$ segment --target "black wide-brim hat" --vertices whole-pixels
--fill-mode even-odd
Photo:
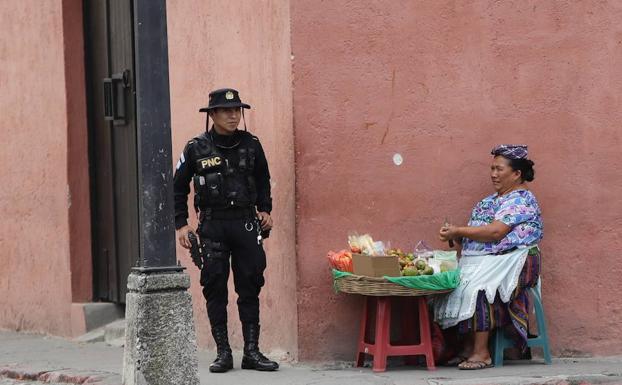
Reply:
[[[237,90],[229,88],[224,88],[222,89],[215,90],[209,93],[209,102],[208,106],[200,109],[199,112],[207,112],[210,110],[217,108],[230,108],[241,107],[249,110],[251,106],[242,102],[240,98]]]

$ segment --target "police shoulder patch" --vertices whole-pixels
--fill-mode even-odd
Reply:
[[[182,152],[178,161],[176,165],[176,169],[179,170],[181,166],[185,163],[186,159],[185,160],[184,152]]]

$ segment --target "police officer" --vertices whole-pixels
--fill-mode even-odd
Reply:
[[[194,206],[199,218],[198,233],[204,257],[201,269],[201,280],[213,337],[217,347],[217,357],[210,366],[210,372],[225,372],[233,368],[233,360],[228,338],[227,326],[228,282],[230,266],[233,272],[239,315],[242,325],[244,344],[244,352],[241,368],[268,371],[278,370],[279,364],[265,357],[259,350],[258,343],[260,333],[259,316],[259,294],[264,282],[263,273],[266,267],[266,256],[261,243],[272,226],[271,212],[272,205],[268,164],[258,137],[238,128],[244,109],[250,109],[249,105],[242,102],[236,90],[227,88],[213,91],[209,95],[209,105],[199,111],[208,113],[206,131],[188,142],[177,164],[174,179],[175,221],[179,242],[184,248],[190,248],[189,233],[195,233],[187,224],[188,210],[187,199],[192,181],[195,191]],[[209,118],[214,122],[209,130]]]

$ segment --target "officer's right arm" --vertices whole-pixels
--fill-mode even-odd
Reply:
[[[182,246],[186,248],[190,248],[190,243],[187,235],[188,231],[192,231],[187,222],[188,214],[188,207],[187,202],[190,191],[190,183],[194,174],[194,171],[192,167],[192,162],[190,159],[189,152],[190,142],[184,149],[177,164],[173,179],[174,195],[175,223],[175,227],[179,234],[179,239]]]

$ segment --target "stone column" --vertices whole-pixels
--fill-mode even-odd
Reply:
[[[129,292],[126,297],[126,317],[127,321],[124,360],[123,385],[199,385],[196,337],[194,328],[191,295],[187,290],[190,286],[190,277],[184,272],[157,272],[145,273],[136,271],[129,274],[128,285]]]
[[[123,381],[124,385],[199,385],[197,353],[191,298],[187,290],[190,285],[190,280],[176,260],[172,176],[169,78],[168,73],[168,44],[165,0],[133,0],[137,131],[140,243],[138,263],[128,278],[128,293],[126,297],[126,340],[124,360]]]

